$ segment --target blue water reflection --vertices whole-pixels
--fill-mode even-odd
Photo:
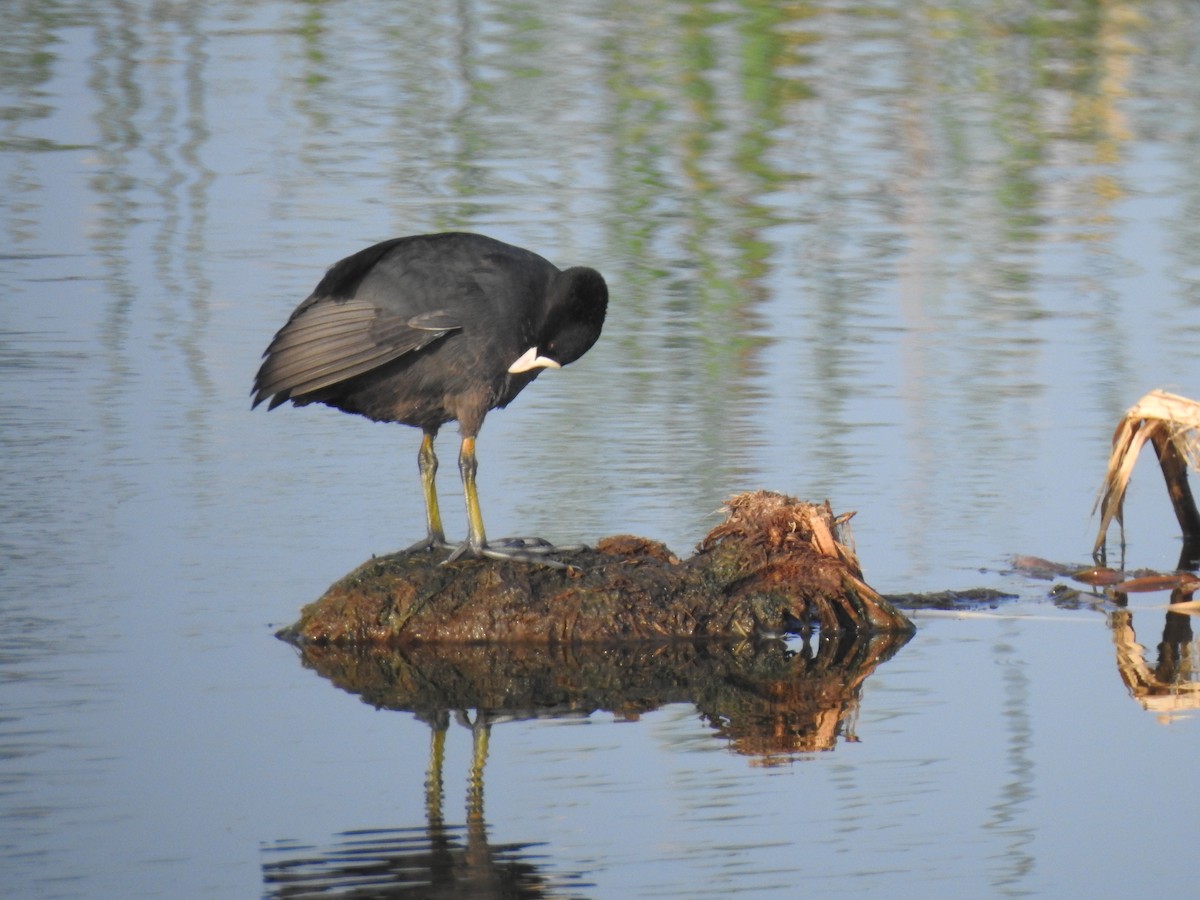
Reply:
[[[270,633],[354,564],[417,539],[424,528],[414,463],[419,434],[313,408],[250,414],[248,384],[271,333],[334,260],[385,236],[453,228],[474,230],[606,273],[613,299],[603,340],[571,369],[545,377],[484,427],[479,488],[490,531],[572,540],[635,531],[687,552],[732,491],[765,486],[850,509],[867,580],[884,592],[984,585],[1021,591],[1023,600],[996,620],[921,618],[919,635],[866,683],[853,740],[778,768],[748,766],[681,704],[639,720],[511,721],[494,729],[486,777],[491,845],[537,845],[549,883],[590,896],[835,893],[1109,893],[1115,883],[1179,889],[1188,769],[1154,763],[1185,757],[1195,720],[1133,701],[1114,670],[1129,654],[1111,610],[1056,611],[1044,598],[1048,584],[1000,576],[1013,552],[1081,562],[1094,538],[1090,512],[1117,417],[1151,387],[1200,394],[1200,164],[1197,160],[1198,9],[1175,0],[1129,3],[629,3],[82,3],[0,5],[0,574],[0,844],[7,890],[17,896],[248,895],[263,891],[264,847],[333,847],[364,828],[399,834],[424,822],[428,729],[399,713],[376,712],[304,671]],[[1151,461],[1142,460],[1125,511],[1132,564],[1173,567],[1179,535]],[[470,741],[452,729],[446,747],[448,825],[465,822],[450,774],[470,771]],[[1161,594],[1134,599],[1133,620],[1145,648],[1158,645]],[[454,536],[464,523],[450,491],[443,512]],[[1119,852],[1095,853],[1097,833],[1119,843]]]

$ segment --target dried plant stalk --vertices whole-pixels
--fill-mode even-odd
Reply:
[[[1114,434],[1113,447],[1101,491],[1095,507],[1101,514],[1100,528],[1093,549],[1094,557],[1102,556],[1107,531],[1114,519],[1123,529],[1123,503],[1128,484],[1140,450],[1148,440],[1155,447],[1174,509],[1184,533],[1185,543],[1200,540],[1200,517],[1186,479],[1187,467],[1200,470],[1200,403],[1191,399],[1155,389],[1144,396],[1125,413]]]

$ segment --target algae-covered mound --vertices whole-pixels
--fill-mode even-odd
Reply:
[[[767,636],[819,627],[824,632],[912,631],[911,622],[864,582],[855,554],[840,538],[845,519],[836,519],[828,503],[816,505],[770,491],[733,496],[724,509],[727,518],[703,539],[692,557],[682,561],[660,543],[632,536],[609,536],[592,547],[559,554],[564,570],[508,560],[472,559],[443,564],[441,555],[426,552],[393,554],[370,560],[333,585],[319,600],[303,609],[300,620],[279,634],[290,641],[362,645],[512,642],[563,643],[686,637]]]

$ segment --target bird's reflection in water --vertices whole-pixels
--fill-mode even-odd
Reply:
[[[376,708],[413,712],[432,723],[449,710],[477,710],[481,721],[579,716],[605,710],[626,717],[677,703],[690,703],[738,752],[768,760],[780,755],[833,749],[854,717],[864,681],[907,642],[909,634],[815,635],[799,648],[781,641],[680,641],[546,647],[537,645],[420,645],[400,649],[363,651],[307,644],[300,649],[304,664]]]
[[[582,716],[603,710],[628,719],[668,704],[690,703],[736,753],[750,757],[755,765],[778,765],[804,753],[834,749],[838,740],[857,740],[851,731],[864,681],[910,638],[906,633],[868,636],[815,637],[797,649],[782,642],[680,642],[583,647],[509,646],[421,646],[389,651],[359,651],[309,645],[301,648],[303,664],[377,708],[411,712],[431,726],[430,762],[425,776],[426,820],[424,826],[343,833],[324,851],[281,840],[265,848],[264,879],[272,896],[291,897],[348,891],[362,896],[549,897],[582,896],[588,886],[582,873],[561,874],[537,842],[490,846],[484,811],[484,773],[491,727],[505,721]],[[472,730],[473,746],[464,825],[447,824],[443,812],[443,768],[446,734],[452,720]]]
[[[443,763],[449,716],[443,712],[431,722],[430,760],[425,780],[426,825],[422,826],[356,830],[340,833],[330,847],[318,848],[283,839],[263,848],[263,876],[268,896],[282,898],[325,896],[452,898],[557,898],[585,897],[588,886],[580,875],[544,872],[546,859],[540,843],[489,844],[483,805],[483,773],[491,724],[484,714],[472,720],[460,712],[454,718],[471,729],[473,737],[472,763],[467,785],[466,824],[447,824],[444,815]]]

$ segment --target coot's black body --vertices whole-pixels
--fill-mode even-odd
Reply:
[[[433,439],[442,423],[458,420],[463,441],[460,457],[470,528],[468,550],[483,552],[486,544],[474,486],[474,440],[489,409],[505,406],[545,368],[563,366],[581,357],[599,337],[607,307],[607,286],[598,271],[581,267],[561,270],[532,252],[477,234],[448,233],[397,238],[377,244],[336,263],[273,339],[255,379],[253,406],[270,398],[269,409],[290,400],[295,406],[318,402],[377,421],[399,422],[421,428],[425,434],[419,459],[425,491],[429,546],[444,543],[433,484]]]

